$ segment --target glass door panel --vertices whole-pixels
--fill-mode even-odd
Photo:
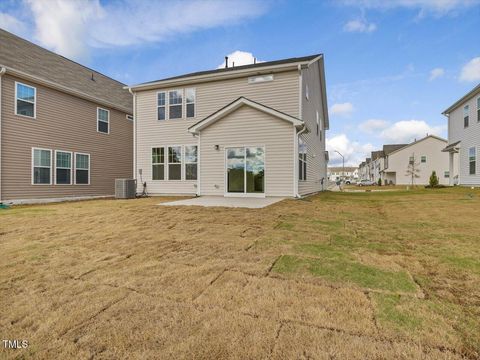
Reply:
[[[245,148],[241,147],[237,148],[227,148],[227,191],[230,193],[245,193]]]
[[[245,149],[246,151],[246,193],[264,193],[264,149],[261,147],[249,147]]]

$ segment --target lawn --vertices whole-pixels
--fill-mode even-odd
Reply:
[[[29,347],[22,349],[0,349],[0,358],[37,359],[146,359],[150,358],[241,359],[477,359],[480,355],[480,190],[449,189],[354,193],[328,192],[301,200],[287,200],[263,209],[239,209],[157,206],[169,198],[153,198],[124,201],[102,200],[18,207],[0,211],[0,338],[28,340]]]

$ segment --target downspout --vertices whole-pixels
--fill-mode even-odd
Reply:
[[[136,111],[136,92],[135,94],[129,86],[128,90],[133,97],[133,179],[137,180],[136,179],[137,175],[136,166],[137,159],[136,158],[136,126],[137,122]]]
[[[0,70],[0,203],[2,200],[2,187],[1,189],[2,181],[2,161],[1,163],[2,157],[2,129],[2,78],[5,73],[6,73],[6,69],[7,68],[3,67]]]
[[[304,124],[302,129],[297,133],[296,138],[297,141],[295,142],[298,144],[298,140],[300,137],[300,135],[304,133],[307,129],[306,125]],[[296,193],[295,196],[296,198],[300,198],[302,197],[298,192],[298,185],[297,185]],[[295,159],[298,164],[298,145],[297,146],[297,158]],[[298,171],[296,175],[297,183],[298,184],[298,173]]]
[[[294,130],[294,152],[293,150],[294,156],[293,177],[294,187],[294,191],[293,193],[295,198],[299,198],[298,187],[298,161],[299,157],[298,150],[298,134],[295,126],[293,126]],[[303,106],[302,102],[303,96],[302,97],[303,86],[301,66],[299,63],[298,67],[299,83],[299,88],[298,107],[299,105],[298,114],[298,118],[302,119],[302,112]]]

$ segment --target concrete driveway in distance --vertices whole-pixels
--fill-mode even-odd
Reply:
[[[169,206],[192,206],[215,207],[251,208],[263,208],[285,199],[281,197],[251,198],[241,197],[204,196],[201,196],[193,198],[162,203],[158,205]]]

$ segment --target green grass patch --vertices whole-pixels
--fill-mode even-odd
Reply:
[[[473,272],[477,274],[480,274],[480,259],[477,259],[469,257],[447,256],[443,257],[442,256],[443,263],[444,262],[456,268]]]
[[[402,300],[399,295],[395,295],[373,294],[377,307],[376,306],[377,314],[377,320],[382,324],[399,329],[407,330],[408,332],[417,330],[422,324],[422,319],[402,308]]]
[[[356,262],[348,259],[336,252],[329,252],[333,257],[328,258],[328,255],[323,259],[304,258],[292,255],[284,255],[276,264],[273,270],[282,273],[294,273],[302,271],[306,271],[312,275],[325,278],[333,282],[352,283],[361,287],[365,288],[387,290],[394,292],[416,292],[416,286],[407,273],[402,271],[398,272],[388,271]]]
[[[290,230],[294,230],[294,224],[287,222],[279,222],[275,227],[275,229]]]

